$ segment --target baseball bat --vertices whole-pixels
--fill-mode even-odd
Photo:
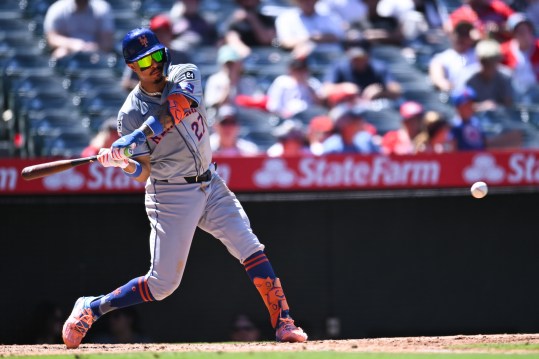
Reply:
[[[24,180],[32,180],[44,177],[61,172],[71,169],[71,168],[96,161],[97,161],[97,155],[92,156],[80,158],[61,160],[43,163],[26,167],[22,170],[21,175]],[[131,157],[133,152],[132,148],[125,148],[124,153],[127,157]]]

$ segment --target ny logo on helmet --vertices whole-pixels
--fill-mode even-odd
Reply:
[[[147,47],[148,45],[148,41],[146,37],[146,35],[143,35],[138,38],[140,43],[141,43],[142,46]]]

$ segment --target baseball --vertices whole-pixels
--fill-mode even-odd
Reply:
[[[486,196],[488,192],[488,187],[486,183],[481,181],[477,182],[476,182],[472,185],[470,190],[473,197],[476,198],[482,198]]]

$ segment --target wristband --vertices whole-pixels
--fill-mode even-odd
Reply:
[[[142,170],[142,167],[140,163],[136,161],[134,161],[135,167],[135,171],[132,173],[126,172],[125,169],[122,169],[124,173],[125,174],[130,177],[136,178],[137,177],[141,174]]]
[[[155,137],[161,134],[164,130],[162,125],[154,116],[150,116],[144,123],[146,125],[151,129]]]

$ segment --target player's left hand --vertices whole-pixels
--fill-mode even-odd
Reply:
[[[136,129],[136,130],[129,134],[121,137],[112,144],[111,148],[114,149],[133,148],[144,143],[146,140],[146,136],[140,129]]]
[[[126,157],[122,157],[117,151],[112,150],[108,148],[101,148],[97,157],[98,161],[105,167],[119,167],[123,169],[127,167],[129,163]]]

